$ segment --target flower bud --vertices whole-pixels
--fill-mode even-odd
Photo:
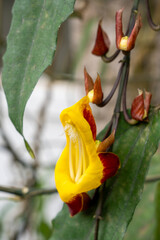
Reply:
[[[140,29],[142,25],[141,17],[139,14],[136,20],[135,24],[130,35],[131,36],[124,36],[123,30],[122,27],[122,17],[123,9],[120,9],[120,10],[116,12],[116,42],[117,48],[123,51],[129,51],[133,49],[134,48],[136,39]]]
[[[133,119],[140,121],[147,120],[148,116],[149,109],[152,95],[150,92],[145,91],[144,93],[143,94],[143,91],[142,90],[138,90],[139,94],[133,101],[131,109],[131,115]],[[145,98],[144,95],[145,92]]]
[[[95,83],[93,83],[93,81],[91,77],[86,70],[86,68],[84,68],[84,72],[85,84],[85,88],[86,94],[88,97],[90,102],[94,103],[95,104],[99,104],[101,103],[103,98],[103,94],[101,84],[101,80],[99,74],[97,74],[97,77]]]
[[[99,56],[102,56],[106,54],[109,50],[110,45],[110,41],[107,34],[104,31],[101,26],[102,19],[101,21],[100,19],[99,23],[97,33],[96,39],[94,47],[92,51],[92,54]]]

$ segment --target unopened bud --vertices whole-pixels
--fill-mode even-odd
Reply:
[[[117,48],[123,51],[129,51],[133,49],[134,48],[136,39],[140,29],[142,25],[141,17],[139,14],[138,16],[134,26],[130,35],[131,36],[124,36],[124,34],[122,28],[122,17],[123,9],[120,9],[120,10],[116,12],[116,42]]]
[[[100,20],[99,23],[97,33],[96,39],[94,47],[92,51],[92,54],[99,56],[102,56],[106,54],[109,50],[110,45],[110,41],[107,34],[106,33],[102,28],[101,25],[102,20]]]

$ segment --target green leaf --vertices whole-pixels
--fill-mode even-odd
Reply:
[[[7,50],[3,60],[4,64],[3,73],[2,71],[3,86],[8,104],[9,116],[19,133],[23,135],[23,116],[25,107],[28,100],[39,78],[48,65],[52,63],[52,59],[56,48],[57,32],[62,22],[72,13],[75,1],[76,0],[26,0],[16,0],[13,9],[13,19],[7,41]],[[31,151],[30,147],[28,146],[30,151]]]
[[[154,240],[159,240],[160,236],[160,181],[157,185],[156,191],[155,202],[155,214],[156,224],[155,233]]]
[[[149,117],[149,123],[142,123],[135,126],[129,126],[124,120],[122,115],[121,117],[116,135],[116,139],[113,150],[120,158],[121,162],[121,168],[118,174],[109,181],[108,180],[103,193],[103,198],[104,202],[102,212],[102,220],[100,221],[99,232],[99,240],[119,240],[123,239],[125,233],[128,225],[132,218],[135,209],[141,197],[142,192],[145,179],[151,158],[157,149],[160,136],[160,112],[156,112],[153,108]],[[72,239],[77,240],[94,240],[95,224],[94,216],[97,204],[94,204],[87,212],[83,212],[72,218],[69,215],[66,204],[62,210],[53,221],[53,235],[50,240],[57,240],[59,239],[68,240]],[[102,139],[105,133],[103,132],[98,137]]]

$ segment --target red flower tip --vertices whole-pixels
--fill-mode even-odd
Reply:
[[[101,56],[105,55],[108,51],[110,46],[110,41],[107,34],[106,33],[102,28],[101,25],[102,20],[100,20],[99,23],[97,33],[96,39],[94,47],[92,51],[92,55],[93,54],[97,56]]]
[[[84,74],[85,86],[86,96],[88,93],[89,92],[94,88],[94,84],[92,79],[90,75],[88,73],[86,69],[86,67],[84,67]]]
[[[71,216],[73,216],[78,213],[82,211],[87,209],[89,206],[90,200],[91,200],[89,196],[87,195],[89,194],[83,193],[77,195],[68,203],[67,204],[69,208],[69,213],[70,211]]]
[[[124,35],[123,33],[122,20],[123,8],[119,10],[116,12],[116,21],[115,19],[116,23],[116,45],[119,50],[119,44],[121,40]]]
[[[142,26],[142,24],[141,15],[138,15],[138,16],[133,29],[128,39],[127,46],[127,51],[129,51],[134,48],[136,39],[140,29]]]
[[[151,93],[146,91],[143,93],[143,91],[139,90],[139,94],[133,101],[131,109],[131,115],[133,119],[140,121],[142,121],[148,118],[148,114],[151,100],[152,95]],[[145,97],[144,98],[144,93],[145,93]]]
[[[104,152],[106,153],[99,153],[98,155],[104,167],[103,174],[103,178],[101,179],[101,183],[102,183],[108,179],[115,175],[120,167],[120,161],[118,157],[118,156],[113,153],[109,152]]]
[[[96,80],[94,84],[94,93],[92,103],[99,104],[101,103],[103,98],[103,94],[101,84],[101,80],[99,74],[97,74],[97,76]]]

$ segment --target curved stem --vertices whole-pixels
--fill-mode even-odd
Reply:
[[[111,62],[119,55],[120,51],[121,50],[116,50],[114,54],[109,57],[105,55],[103,57],[102,55],[102,60],[107,63]]]
[[[130,64],[130,60],[129,60],[126,73],[125,78],[124,89],[123,91],[122,104],[124,118],[129,124],[133,125],[137,123],[138,122],[134,119],[133,119],[128,115],[126,103],[126,97],[127,87],[129,74]]]
[[[159,31],[160,29],[160,25],[159,24],[157,25],[153,22],[151,14],[151,8],[150,10],[149,0],[146,0],[147,14],[147,16],[148,22],[151,28],[155,31]]]
[[[122,71],[124,64],[124,62],[122,62],[122,64],[118,73],[117,79],[116,80],[111,91],[107,97],[99,104],[96,106],[103,107],[104,106],[110,101],[114,94],[117,88],[121,78]]]
[[[128,77],[129,71],[130,55],[130,53],[126,54],[128,55],[125,55],[123,60],[124,62],[121,78],[121,82],[120,83],[118,95],[115,108],[114,110],[114,114],[113,119],[114,119],[112,129],[116,129],[114,130],[116,131],[118,124],[119,117],[121,108],[121,103],[123,98],[124,100],[124,93],[126,92],[123,90],[127,88]]]

